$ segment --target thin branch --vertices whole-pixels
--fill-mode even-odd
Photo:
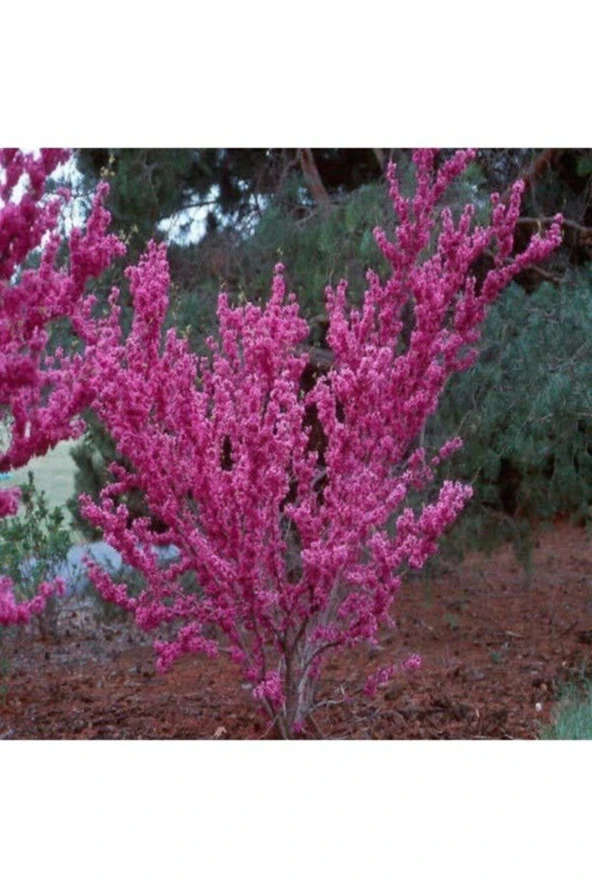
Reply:
[[[517,225],[530,225],[541,228],[543,224],[550,224],[554,222],[554,217],[543,217],[539,218],[533,217],[520,217],[517,221]],[[592,236],[592,228],[584,226],[570,219],[563,219],[562,225],[573,230]]]
[[[382,173],[384,173],[386,166],[386,160],[384,151],[381,147],[372,149],[378,164]]]
[[[556,284],[560,284],[563,279],[561,275],[556,274],[545,271],[538,266],[533,264],[534,265],[528,265],[521,273],[528,271],[535,273],[540,276],[543,280],[547,280]],[[489,250],[483,250],[483,255],[495,261],[496,254]]]

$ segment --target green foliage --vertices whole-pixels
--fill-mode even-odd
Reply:
[[[203,288],[200,292],[182,287],[174,283],[171,284],[169,312],[166,325],[174,326],[178,333],[188,339],[193,351],[202,354],[206,351],[205,343],[206,338],[215,334],[217,328],[216,317],[217,299],[219,290],[214,281],[210,280],[209,285]]]
[[[577,163],[577,172],[579,176],[583,177],[592,175],[592,152],[588,152],[580,157],[578,157]]]
[[[447,468],[452,475],[471,481],[476,491],[472,502],[451,537],[463,551],[472,536],[492,543],[512,537],[518,546],[523,545],[530,521],[535,517],[544,520],[563,512],[578,521],[589,521],[592,495],[592,267],[570,273],[559,288],[545,282],[530,294],[513,284],[491,309],[483,334],[480,359],[471,370],[450,382],[437,415],[426,430],[426,441],[436,443],[458,433],[466,444]]]

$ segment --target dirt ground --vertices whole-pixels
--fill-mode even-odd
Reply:
[[[353,649],[327,664],[319,695],[324,704],[315,712],[316,736],[331,739],[533,739],[552,718],[554,705],[565,682],[578,683],[592,676],[592,544],[585,530],[560,522],[540,532],[533,554],[533,569],[527,576],[508,547],[491,556],[475,555],[428,584],[417,578],[405,584],[394,607],[395,629],[384,632],[378,650]],[[98,621],[95,610],[81,604],[61,610],[59,640],[43,640],[35,629],[28,629],[18,641],[4,638],[2,655],[11,666],[0,682],[0,739],[243,739],[274,738],[264,716],[256,711],[249,689],[241,684],[239,669],[225,659],[184,658],[166,675],[156,673],[149,639],[124,620]],[[338,703],[339,697],[361,683],[366,672],[402,659],[416,651],[424,660],[421,670],[400,674],[381,689],[374,701],[360,696],[352,703]]]

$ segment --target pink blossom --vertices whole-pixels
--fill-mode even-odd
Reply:
[[[379,668],[376,672],[369,676],[365,684],[363,691],[365,695],[371,698],[375,697],[380,686],[386,685],[397,671],[397,667],[393,665],[392,666]]]
[[[412,654],[403,662],[402,667],[405,671],[414,671],[422,667],[422,657],[418,654]]]
[[[65,587],[63,580],[59,578],[51,582],[41,583],[36,595],[28,601],[18,602],[15,597],[11,581],[6,577],[0,575],[0,626],[7,626],[15,624],[28,622],[32,616],[36,616],[42,612],[48,598],[55,595],[63,595]]]
[[[364,686],[363,691],[366,696],[375,697],[379,687],[387,685],[394,675],[401,669],[406,672],[418,670],[422,665],[422,660],[419,654],[412,654],[406,660],[401,663],[400,667],[393,664],[389,666],[380,668],[369,676]]]
[[[280,676],[278,672],[269,672],[266,678],[253,689],[253,697],[258,700],[267,700],[276,711],[284,705],[284,695],[283,684]]]

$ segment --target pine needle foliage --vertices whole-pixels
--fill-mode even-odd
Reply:
[[[522,548],[533,521],[550,519],[558,515],[569,515],[575,522],[590,522],[592,511],[592,266],[569,272],[559,287],[545,282],[529,294],[513,283],[491,310],[482,335],[480,360],[469,372],[452,380],[442,401],[438,419],[425,431],[428,438],[436,441],[451,435],[453,428],[465,440],[465,446],[454,458],[456,476],[474,483],[474,499],[448,541],[463,550],[468,546],[488,547],[510,537]]]

